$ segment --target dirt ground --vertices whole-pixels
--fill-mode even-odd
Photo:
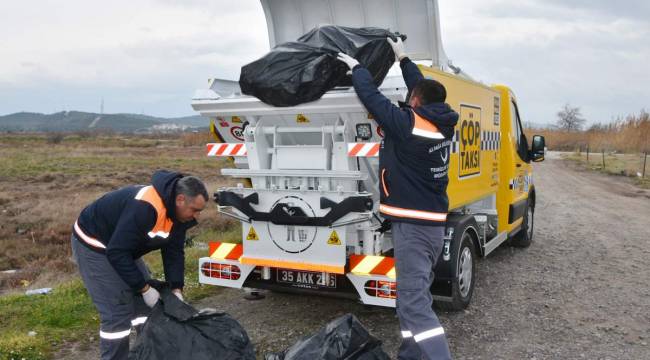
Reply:
[[[650,264],[647,259],[650,255],[650,191],[636,188],[623,178],[582,171],[550,153],[546,161],[535,165],[535,184],[538,194],[535,222],[534,243],[527,249],[502,247],[477,263],[479,278],[470,308],[462,312],[438,312],[448,337],[453,355],[458,359],[649,359],[650,353]],[[264,353],[284,349],[302,337],[313,333],[333,318],[349,312],[355,314],[373,334],[383,340],[385,350],[395,359],[399,342],[398,322],[393,309],[367,307],[348,300],[269,293],[264,300],[245,301],[240,290],[223,289],[219,294],[194,304],[197,308],[212,307],[229,313],[242,323],[255,345],[260,358]],[[96,348],[83,351],[63,351],[57,358],[96,358]]]
[[[181,171],[204,178],[211,190],[224,183],[223,177],[215,175],[220,163],[204,155],[204,145],[183,145],[183,137],[160,140],[149,138],[109,136],[100,136],[78,139],[71,135],[63,142],[56,144],[47,143],[47,135],[40,134],[28,135],[1,135],[0,143],[0,294],[44,287],[52,287],[76,275],[76,267],[69,260],[71,255],[69,243],[71,227],[82,208],[104,193],[129,184],[144,184],[149,182],[153,171],[161,168]],[[205,214],[210,218],[202,222],[202,226],[207,229],[217,221],[215,207],[210,207]]]

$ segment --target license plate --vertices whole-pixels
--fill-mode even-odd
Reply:
[[[328,288],[336,288],[336,275],[332,274],[327,274],[326,284],[322,284],[323,274],[319,272],[312,272],[278,269],[277,274],[277,282],[291,284],[296,287],[311,288],[327,287]]]

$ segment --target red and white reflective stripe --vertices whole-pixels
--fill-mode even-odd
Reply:
[[[247,152],[246,145],[243,143],[206,143],[207,149],[207,156],[246,156]]]
[[[240,244],[229,243],[215,242],[209,242],[209,254],[212,259],[218,259],[239,260],[243,253],[243,246]]]
[[[394,258],[381,256],[361,255],[354,255],[350,255],[350,272],[355,274],[364,275],[384,275],[394,279],[396,278],[396,274]]]
[[[442,327],[438,327],[430,330],[425,331],[414,336],[414,338],[415,342],[419,342],[428,339],[432,337],[439,336],[444,334],[444,330]]]
[[[109,332],[101,331],[100,329],[100,337],[104,339],[112,340],[121,339],[129,336],[131,331],[131,329],[117,332]]]
[[[380,143],[348,143],[348,157],[377,157],[379,152]]]
[[[77,221],[75,221],[74,227],[75,231],[83,241],[90,245],[94,247],[105,249],[106,249],[105,245],[98,240],[89,236],[86,235],[81,229],[78,225]]]
[[[406,209],[380,204],[379,211],[385,214],[394,216],[399,217],[419,219],[423,220],[440,221],[446,221],[447,213],[441,213],[424,211],[416,210]]]

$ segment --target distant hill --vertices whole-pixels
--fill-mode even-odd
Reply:
[[[85,131],[95,131],[108,130],[122,133],[164,131],[179,131],[208,126],[209,120],[198,115],[178,118],[164,118],[134,114],[103,114],[73,111],[64,111],[50,114],[23,112],[0,116],[0,131],[31,132],[62,132]]]

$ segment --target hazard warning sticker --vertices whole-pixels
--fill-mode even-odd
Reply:
[[[460,110],[460,115],[459,124],[460,128],[459,149],[459,177],[462,178],[474,175],[480,174],[481,133],[481,108],[467,105],[461,105]]]
[[[341,241],[336,231],[337,230],[333,230],[327,242],[328,245],[342,245]]]
[[[296,117],[296,122],[299,123],[308,123],[311,121],[303,114],[298,114]]]
[[[255,241],[259,240],[259,238],[254,228],[251,226],[248,233],[246,237],[246,240],[251,241]]]

